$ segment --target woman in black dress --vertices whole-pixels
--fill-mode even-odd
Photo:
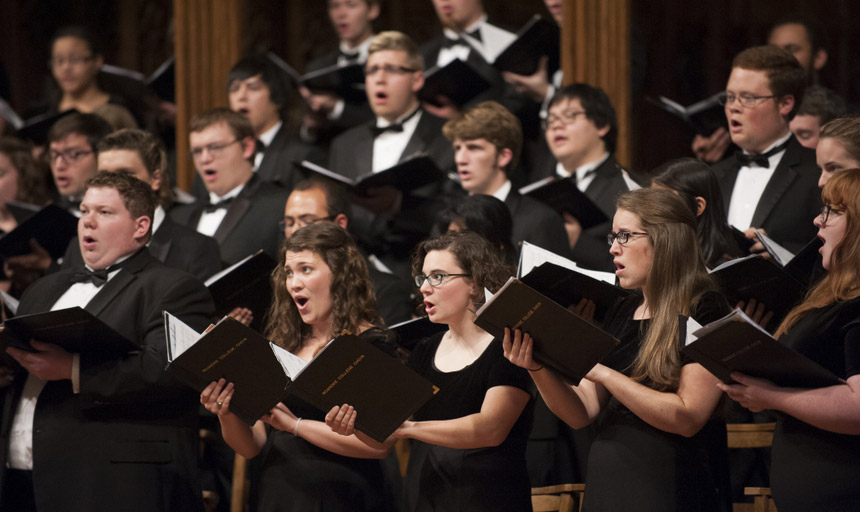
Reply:
[[[828,179],[821,194],[825,205],[814,221],[823,244],[820,251],[827,275],[809,291],[804,301],[790,312],[775,334],[782,342],[823,366],[845,381],[839,385],[816,389],[783,388],[766,381],[739,374],[731,374],[737,385],[720,385],[730,397],[754,412],[764,410],[779,411],[772,450],[771,489],[778,509],[782,512],[803,511],[860,511],[860,369],[860,169],[841,170]]]
[[[221,380],[210,384],[201,394],[201,403],[218,416],[225,441],[239,454],[249,459],[259,457],[254,462],[259,471],[252,479],[252,499],[258,511],[392,511],[392,493],[385,488],[381,465],[377,459],[384,458],[388,451],[373,448],[355,438],[336,435],[324,423],[325,414],[296,398],[280,403],[251,428],[228,411],[234,385]],[[396,351],[379,327],[382,323],[376,309],[372,286],[364,260],[348,233],[333,223],[318,223],[302,228],[282,244],[279,265],[273,273],[274,300],[268,316],[267,337],[303,359],[310,360],[334,337],[344,330],[350,330],[396,357]]]
[[[618,348],[592,369],[576,387],[532,361],[532,339],[518,331],[505,337],[505,355],[516,364],[527,369],[550,409],[574,429],[599,421],[588,459],[584,508],[588,512],[629,510],[663,512],[672,511],[714,511],[727,508],[727,479],[725,427],[715,416],[721,396],[714,377],[701,366],[680,356],[679,316],[693,316],[702,324],[726,314],[728,307],[707,274],[696,240],[696,219],[688,207],[669,190],[641,189],[620,196],[609,239],[620,286],[635,292],[618,303],[607,313],[604,328],[622,341]]]
[[[412,439],[411,449],[405,484],[406,490],[405,511],[482,512],[531,512],[530,487],[526,468],[525,448],[531,425],[531,399],[526,372],[510,364],[503,356],[501,342],[475,325],[475,303],[484,302],[484,289],[498,290],[511,273],[501,261],[497,249],[474,232],[452,232],[420,243],[413,259],[413,272],[423,297],[425,309],[431,322],[448,324],[447,331],[424,340],[411,352],[408,364],[440,388],[439,392],[385,443],[389,447],[399,438]],[[327,423],[337,432],[351,434],[357,412],[349,405],[326,417]]]

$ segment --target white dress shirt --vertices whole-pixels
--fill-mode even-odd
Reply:
[[[196,229],[199,233],[209,236],[214,236],[214,235],[227,213],[228,206],[223,206],[214,211],[210,212],[203,211],[198,222]],[[227,199],[234,198],[239,195],[246,184],[242,184],[232,190],[223,196],[219,196],[209,191],[210,200],[211,204],[216,204]]]
[[[413,135],[421,118],[422,113],[420,110],[413,115],[413,110],[397,119],[396,124],[407,118],[407,120],[402,122],[403,129],[401,132],[391,131],[386,131],[375,137],[373,145],[372,171],[375,173],[385,170],[397,164],[400,160],[400,158]],[[393,124],[380,117],[376,120],[376,125],[380,127],[385,127]]]
[[[728,215],[729,224],[743,231],[751,227],[752,219],[762,195],[785,151],[781,151],[768,158],[769,168],[763,168],[753,163],[740,168],[734,186],[731,197]],[[788,132],[761,153],[765,153],[787,141],[792,134]]]

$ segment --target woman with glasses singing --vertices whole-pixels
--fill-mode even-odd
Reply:
[[[225,441],[238,453],[247,458],[257,458],[255,466],[259,471],[252,480],[255,509],[262,512],[283,511],[392,511],[393,499],[385,484],[380,463],[376,460],[387,456],[387,451],[372,448],[356,438],[337,435],[323,423],[325,415],[296,397],[279,404],[251,428],[228,411],[234,385],[221,380],[210,384],[201,394],[201,404],[218,416]],[[365,262],[348,233],[333,223],[318,223],[300,229],[282,244],[279,265],[272,275],[274,295],[265,336],[302,359],[310,360],[335,336],[345,330],[353,332],[396,358],[396,349],[383,332]]]
[[[503,356],[501,342],[474,324],[476,304],[484,301],[484,289],[498,290],[511,274],[491,244],[474,232],[451,232],[419,244],[412,265],[430,322],[448,324],[448,330],[422,341],[411,353],[408,364],[440,388],[439,393],[397,430],[387,444],[391,445],[398,437],[412,440],[406,479],[406,511],[482,512],[531,511],[530,488],[525,459],[525,446],[531,426],[532,403],[526,372],[510,364]],[[347,406],[335,417],[328,416],[327,422],[336,431],[348,434],[358,412]]]
[[[609,241],[620,287],[634,291],[607,312],[604,328],[622,342],[576,386],[570,385],[551,371],[532,361],[532,340],[518,331],[505,336],[505,357],[528,371],[550,409],[574,429],[599,421],[588,458],[584,511],[716,511],[729,509],[727,492],[728,482],[725,424],[715,418],[722,393],[717,387],[717,379],[699,365],[680,355],[680,317],[694,316],[701,324],[718,319],[730,309],[706,271],[697,241],[695,216],[679,197],[669,190],[641,189],[620,195]],[[575,347],[576,335],[571,333],[571,345]]]
[[[814,221],[823,244],[819,250],[827,275],[808,292],[804,301],[791,310],[776,332],[780,341],[828,369],[845,381],[839,385],[816,389],[782,388],[760,379],[733,373],[734,386],[719,385],[735,400],[752,411],[771,410],[779,412],[772,448],[771,485],[773,497],[780,512],[805,511],[824,511],[835,512],[860,510],[860,362],[860,208],[860,169],[846,169],[834,174],[823,187],[822,198],[825,204],[820,214]]]

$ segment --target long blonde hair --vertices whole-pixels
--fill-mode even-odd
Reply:
[[[845,210],[846,229],[842,241],[837,244],[832,253],[827,275],[808,292],[803,302],[791,310],[776,331],[776,337],[783,335],[812,309],[820,308],[836,302],[847,301],[860,296],[860,169],[847,169],[838,172],[828,180],[822,191],[822,202]]]
[[[640,382],[649,382],[651,386],[662,391],[677,389],[681,368],[679,345],[679,315],[691,316],[703,293],[718,289],[708,275],[698,242],[696,231],[696,218],[684,202],[672,191],[661,189],[640,189],[623,194],[617,201],[617,208],[629,211],[637,216],[653,247],[653,258],[644,291],[651,314],[651,320],[633,364],[632,378]]]

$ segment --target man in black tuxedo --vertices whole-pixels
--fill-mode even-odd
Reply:
[[[552,177],[571,180],[608,217],[608,221],[583,230],[578,220],[569,212],[564,212],[563,216],[573,259],[580,265],[598,270],[614,271],[615,267],[606,244],[606,234],[610,232],[612,219],[615,213],[617,196],[639,186],[627,170],[623,169],[613,157],[617,139],[617,121],[614,108],[609,98],[602,89],[581,82],[561,88],[550,101],[545,126],[545,138],[554,158],[533,171],[532,175],[534,180]]]
[[[221,256],[229,266],[262,249],[275,259],[280,238],[276,227],[281,218],[283,205],[289,192],[285,189],[268,183],[253,171],[251,160],[255,151],[254,133],[249,119],[241,114],[225,108],[215,108],[196,114],[189,123],[191,153],[196,169],[208,192],[208,200],[199,200],[193,204],[176,206],[171,212],[176,220],[217,241],[220,247]]]
[[[518,248],[526,241],[566,257],[569,251],[562,219],[552,208],[534,199],[520,194],[514,190],[508,176],[509,169],[516,167],[522,146],[522,130],[518,119],[503,106],[495,101],[487,101],[470,108],[461,116],[447,122],[443,128],[444,135],[453,145],[457,169],[462,187],[467,193],[491,195],[505,202],[511,212],[513,223],[512,240]]]
[[[371,42],[366,68],[366,93],[376,119],[346,131],[333,140],[330,157],[330,169],[351,179],[384,170],[421,154],[428,155],[444,173],[454,168],[452,148],[440,132],[445,121],[421,110],[417,94],[424,82],[422,58],[415,43],[405,34],[391,31],[378,34]],[[409,255],[414,245],[428,234],[436,211],[444,207],[445,201],[458,187],[450,179],[442,184],[431,184],[404,194],[390,187],[374,189],[366,196],[352,198],[358,206],[353,221],[354,232],[362,244],[371,252],[378,255],[397,274],[409,275]]]
[[[303,140],[321,147],[327,147],[333,137],[347,129],[372,119],[373,113],[367,102],[366,94],[352,84],[341,84],[334,90],[312,90],[304,86],[299,89],[309,109],[304,117],[300,133]],[[368,51],[373,34],[373,21],[380,15],[380,5],[378,0],[329,0],[328,5],[328,15],[339,40],[339,48],[310,61],[307,66],[306,73],[352,65],[364,66],[368,56]]]
[[[0,509],[48,512],[203,510],[197,471],[197,393],[166,374],[166,346],[161,310],[168,310],[199,330],[206,326],[214,308],[207,290],[192,276],[159,263],[146,249],[156,199],[147,184],[121,173],[100,173],[89,181],[82,203],[78,235],[84,265],[62,270],[38,281],[23,295],[18,312],[22,315],[81,306],[141,349],[130,353],[85,352],[72,354],[57,345],[32,341],[34,353],[8,347],[7,351],[23,369],[5,392],[2,408],[0,466],[3,476],[0,491]]]
[[[173,197],[167,165],[165,148],[158,138],[147,132],[136,129],[122,129],[104,138],[98,144],[98,167],[100,171],[119,172],[131,175],[149,184],[157,195],[158,201],[152,223],[153,234],[148,244],[149,251],[154,257],[168,266],[188,272],[203,281],[220,271],[222,266],[218,243],[211,237],[203,235],[171,219],[166,213],[172,207]]]
[[[761,231],[792,252],[796,252],[814,237],[816,232],[813,222],[821,207],[820,192],[817,187],[818,173],[814,151],[802,147],[790,132],[789,124],[796,112],[806,85],[806,74],[796,59],[788,52],[775,46],[761,46],[746,49],[735,57],[727,84],[725,109],[731,139],[742,150],[714,166],[726,204],[729,223],[744,232],[749,239],[755,240],[754,230]],[[751,249],[757,253],[764,250],[758,241]]]

